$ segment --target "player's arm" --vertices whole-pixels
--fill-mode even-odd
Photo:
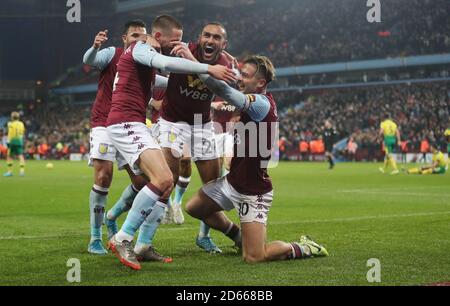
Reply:
[[[401,138],[399,129],[397,129],[396,132],[397,142],[399,146],[401,143]]]
[[[98,33],[94,40],[94,44],[91,48],[87,50],[83,57],[83,63],[97,68],[102,70],[110,63],[113,58],[115,54],[115,47],[110,47],[99,51],[103,43],[108,40],[107,35],[108,31],[106,30]]]
[[[236,78],[232,70],[220,65],[216,65],[212,66],[207,64],[198,63],[185,59],[166,56],[159,53],[149,45],[142,42],[137,42],[132,54],[135,61],[146,66],[163,70],[169,72],[175,73],[198,74],[209,74],[219,79],[227,81],[234,81]]]
[[[215,79],[213,77],[203,74],[199,76],[203,83],[214,93],[222,98],[229,103],[233,105],[242,112],[246,112],[250,117],[254,121],[258,122],[262,120],[266,117],[270,110],[270,103],[266,96],[257,94],[250,95],[246,95],[228,85],[226,82]]]

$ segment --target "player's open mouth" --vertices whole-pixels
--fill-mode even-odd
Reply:
[[[205,56],[209,58],[210,57],[214,54],[215,48],[212,46],[208,46],[207,44],[204,48],[204,52]]]

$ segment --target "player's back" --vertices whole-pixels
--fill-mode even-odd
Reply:
[[[384,136],[395,136],[397,129],[398,128],[396,123],[390,119],[387,119],[380,124],[381,129],[383,130]]]
[[[241,140],[234,145],[234,156],[231,162],[230,172],[227,177],[231,185],[239,192],[243,194],[254,195],[259,195],[267,193],[273,189],[271,180],[267,171],[267,165],[270,159],[277,126],[278,118],[276,104],[271,93],[263,95],[269,100],[270,106],[269,112],[263,120],[256,123],[257,136],[250,139],[249,134],[245,131],[239,131],[239,123],[235,131],[235,136]],[[244,125],[255,121],[251,119],[248,114],[243,113],[240,120]],[[260,133],[266,133],[265,145],[259,141],[265,136]],[[250,148],[251,145],[256,145],[256,157],[253,153],[255,148]],[[261,149],[270,153],[262,155]],[[251,95],[251,99],[255,100],[255,95]],[[242,152],[245,151],[244,156],[241,156]]]
[[[23,137],[25,132],[25,127],[24,123],[18,120],[15,120],[8,123],[8,141],[11,142],[15,142],[13,141],[19,142],[23,141]]]
[[[109,112],[110,112],[112,98],[113,86],[114,81],[117,71],[117,66],[121,56],[123,53],[123,48],[115,48],[115,52],[114,56],[109,64],[101,71],[99,80],[97,93],[96,97],[91,113],[91,128],[100,127],[100,126],[105,127]]]
[[[203,84],[197,75],[193,74],[183,74],[171,73],[169,78],[166,95],[165,95],[162,107],[161,114],[162,118],[171,122],[177,122],[182,121],[192,125],[194,124],[194,114],[201,114],[202,123],[206,123],[211,121],[210,112],[211,102],[215,95]],[[226,66],[230,68],[233,67],[231,63],[222,53],[216,63],[216,64]],[[200,61],[199,51],[199,47],[197,43],[190,43],[189,48],[194,56]]]
[[[107,122],[108,126],[125,122],[138,122],[145,123],[146,117],[146,110],[151,97],[156,74],[154,69],[140,64],[135,61],[132,53],[137,43],[133,43],[121,56],[117,68],[117,73],[114,82],[111,108]]]

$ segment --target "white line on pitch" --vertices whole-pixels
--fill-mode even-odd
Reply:
[[[446,194],[426,193],[419,193],[399,192],[392,192],[384,190],[364,189],[355,189],[351,190],[342,190],[337,192],[344,193],[354,193],[373,194],[377,194],[399,196],[416,196],[435,197],[442,197],[446,198],[450,197],[450,194]]]
[[[320,223],[347,222],[380,219],[400,218],[417,217],[423,217],[439,215],[450,215],[450,211],[445,211],[443,212],[417,213],[404,214],[365,216],[354,217],[340,218],[322,219],[310,220],[288,221],[282,221],[270,222],[269,220],[269,225],[301,224]],[[74,232],[72,233],[68,233],[64,235],[51,235],[33,236],[29,235],[15,236],[0,236],[0,240],[10,240],[33,239],[51,239],[72,237],[85,236],[87,232]],[[163,232],[180,231],[196,229],[198,226],[183,226],[175,228],[162,228],[158,229],[159,232]]]

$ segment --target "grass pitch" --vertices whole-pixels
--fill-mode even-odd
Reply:
[[[141,271],[135,272],[121,265],[114,255],[94,256],[86,252],[89,236],[89,209],[88,198],[92,183],[93,172],[84,163],[54,162],[54,169],[45,169],[46,162],[28,162],[26,177],[0,178],[0,285],[69,285],[66,279],[68,259],[77,258],[81,263],[81,285],[321,285],[375,285],[367,283],[368,259],[377,258],[381,263],[381,285],[419,285],[450,280],[450,176],[413,176],[401,175],[393,177],[378,173],[378,164],[338,164],[334,171],[329,171],[326,164],[282,163],[271,172],[275,188],[274,203],[269,215],[268,236],[270,240],[295,241],[304,232],[326,246],[330,254],[328,258],[267,263],[255,265],[245,264],[232,248],[232,243],[220,233],[212,232],[213,238],[224,251],[223,255],[210,255],[197,248],[194,241],[198,228],[198,222],[187,216],[185,225],[161,225],[155,239],[155,246],[164,254],[173,256],[174,262],[170,264],[145,263]],[[116,171],[107,206],[112,206],[128,182],[127,175]],[[184,199],[189,198],[201,185],[195,169],[194,178]],[[236,214],[233,210],[229,215],[236,221]]]

